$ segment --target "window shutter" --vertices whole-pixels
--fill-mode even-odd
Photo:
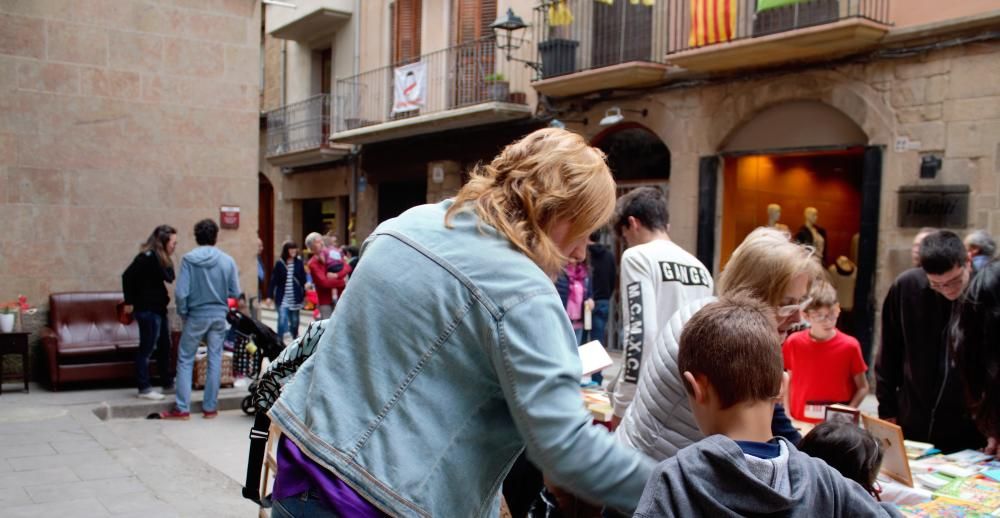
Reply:
[[[420,56],[421,48],[420,36],[421,26],[421,0],[396,0],[392,8],[392,24],[394,41],[393,50],[393,64],[403,63],[415,60]]]

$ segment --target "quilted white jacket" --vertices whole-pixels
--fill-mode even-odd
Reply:
[[[716,300],[716,297],[707,297],[690,302],[679,309],[673,316],[664,329],[660,330],[653,349],[642,352],[644,356],[634,398],[616,432],[618,439],[659,461],[674,456],[678,450],[703,438],[692,413],[682,377],[677,367],[680,336],[684,326],[696,312],[706,305]]]

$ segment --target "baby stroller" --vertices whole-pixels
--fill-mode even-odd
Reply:
[[[234,368],[253,380],[248,387],[249,394],[241,401],[241,409],[248,415],[254,415],[256,408],[253,403],[253,395],[256,390],[263,361],[265,357],[272,361],[285,349],[284,344],[273,330],[260,322],[236,310],[231,310],[227,315],[227,320],[231,326],[226,342],[226,348],[233,347],[234,351]]]

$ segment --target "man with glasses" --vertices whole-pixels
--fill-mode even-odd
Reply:
[[[920,246],[920,267],[907,270],[895,280],[885,300],[882,315],[882,341],[875,368],[880,417],[899,423],[907,439],[929,442],[946,452],[969,448],[981,448],[986,441],[977,431],[968,413],[959,377],[950,349],[949,333],[953,302],[959,298],[968,284],[970,276],[967,253],[960,237],[951,231],[937,231],[926,236]]]

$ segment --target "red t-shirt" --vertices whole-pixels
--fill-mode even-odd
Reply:
[[[867,366],[862,356],[859,342],[854,338],[839,331],[830,339],[822,342],[816,340],[809,335],[809,330],[803,330],[789,336],[783,346],[783,353],[785,369],[791,371],[790,402],[790,414],[795,419],[808,422],[819,422],[823,420],[820,407],[835,403],[848,404],[856,391],[853,376],[867,371]],[[811,407],[807,418],[807,405]]]

